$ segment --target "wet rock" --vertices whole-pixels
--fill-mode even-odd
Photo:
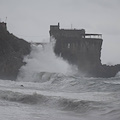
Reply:
[[[0,79],[6,79],[15,80],[18,74],[20,67],[25,64],[23,61],[24,56],[30,53],[30,43],[26,42],[26,41],[15,36],[7,31],[6,27],[5,27],[2,25],[6,23],[2,23],[1,25],[0,23]]]

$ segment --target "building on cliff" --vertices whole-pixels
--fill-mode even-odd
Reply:
[[[50,32],[49,30],[50,35],[56,39],[56,43],[54,49],[55,54],[62,57],[70,63],[78,66],[79,69],[83,72],[89,74],[91,70],[91,67],[93,70],[96,66],[101,65],[101,61],[100,59],[101,53],[102,39],[102,35],[100,34],[86,34],[85,30],[83,29],[60,29],[60,26],[58,22],[58,25],[51,25],[50,28]]]
[[[101,52],[103,39],[102,38],[102,34],[90,34],[86,33],[84,29],[60,29],[60,25],[58,22],[58,25],[50,25],[50,30],[49,32],[50,36],[55,38],[56,42],[55,41],[54,51],[57,56],[61,56],[71,64],[78,66],[78,69],[82,72],[87,76],[104,77],[110,77],[115,76],[115,75],[120,69],[120,65],[114,66],[101,65]]]

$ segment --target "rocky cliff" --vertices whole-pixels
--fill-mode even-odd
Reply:
[[[0,23],[0,79],[6,79],[15,80],[18,74],[20,67],[25,64],[23,61],[23,57],[28,54],[30,53],[30,44],[24,40],[22,39],[17,38],[17,37],[12,34],[10,34],[7,30],[6,23]]]

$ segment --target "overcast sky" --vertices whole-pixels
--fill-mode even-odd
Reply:
[[[21,38],[23,38],[28,41],[46,41],[49,37],[49,26],[53,24],[53,25],[58,23],[59,21],[60,23],[60,27],[63,28],[71,28],[71,23],[73,28],[82,29],[83,27],[86,31],[86,33],[100,33],[104,36],[103,37],[102,56],[101,57],[102,63],[116,64],[119,63],[120,65],[120,52],[119,54],[120,48],[120,0],[0,0],[0,21],[5,21],[7,16],[7,27],[9,31],[10,32]]]

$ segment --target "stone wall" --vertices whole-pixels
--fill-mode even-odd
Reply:
[[[101,61],[100,59],[101,53],[102,39],[98,39],[90,38],[92,39],[83,38],[79,38],[73,37],[75,38],[69,37],[59,37],[56,41],[55,48],[54,46],[54,51],[56,54],[57,55],[62,57],[66,60],[71,64],[73,64],[77,65],[80,70],[84,72],[88,73],[92,70],[91,69],[99,65],[101,65]]]

